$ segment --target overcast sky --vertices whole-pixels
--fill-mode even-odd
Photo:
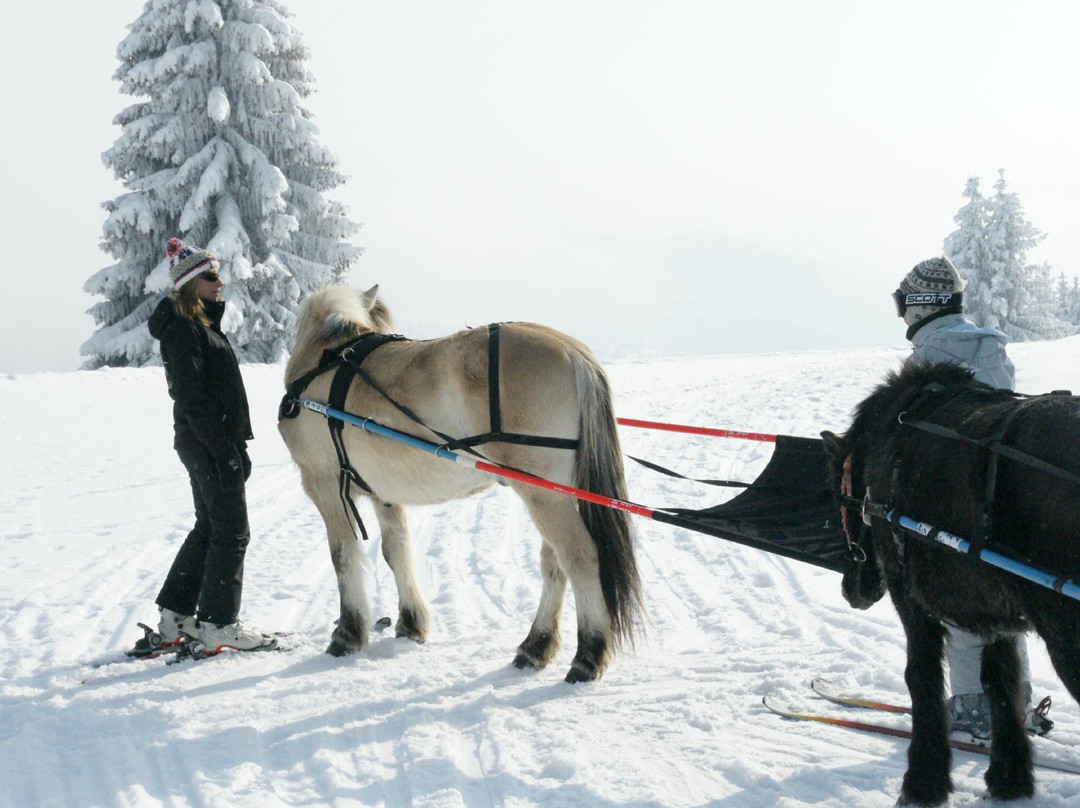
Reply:
[[[403,334],[424,338],[496,320],[539,320],[581,337],[604,356],[771,351],[904,344],[888,295],[913,263],[940,252],[969,174],[979,176],[988,195],[1000,168],[1046,240],[1032,257],[1071,277],[1080,273],[1080,91],[1077,38],[1080,6],[1069,2],[779,2],[415,0],[288,0],[310,52],[319,92],[306,103],[350,181],[334,194],[364,227],[354,241],[366,249],[349,281],[359,288],[378,282]],[[115,48],[143,7],[141,0],[62,1],[6,8],[3,66],[6,122],[0,133],[4,275],[12,299],[0,333],[0,373],[76,369],[80,346],[93,332],[84,280],[112,260],[99,249],[105,202],[123,192],[99,158],[120,134],[111,119],[133,100],[117,93]]]

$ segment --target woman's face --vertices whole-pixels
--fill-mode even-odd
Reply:
[[[217,270],[209,270],[202,273],[197,277],[198,291],[199,298],[206,302],[219,302],[223,300],[221,292],[223,287],[223,283]]]

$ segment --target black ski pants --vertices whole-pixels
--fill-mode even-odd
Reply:
[[[197,614],[199,620],[221,625],[235,622],[240,611],[245,554],[250,538],[244,485],[234,490],[223,490],[214,460],[207,449],[195,439],[177,441],[176,450],[189,475],[193,494],[196,522],[177,553],[156,601],[157,605],[182,614]],[[240,452],[244,467],[244,480],[250,475],[251,465],[245,449],[241,445]]]

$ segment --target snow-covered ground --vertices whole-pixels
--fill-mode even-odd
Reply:
[[[282,367],[244,367],[255,423],[249,502],[252,525],[243,617],[258,628],[292,631],[290,653],[231,656],[167,667],[160,660],[95,667],[133,643],[137,621],[156,621],[153,598],[192,518],[187,478],[171,447],[171,413],[160,368],[0,377],[0,526],[0,803],[4,806],[597,806],[840,807],[893,805],[906,764],[906,742],[782,719],[763,710],[760,696],[774,691],[796,705],[843,714],[807,692],[815,674],[892,701],[905,699],[903,634],[888,600],[863,613],[847,608],[833,573],[655,522],[636,519],[638,551],[651,623],[636,653],[620,655],[599,683],[571,686],[562,681],[573,652],[573,600],[568,603],[566,647],[547,671],[518,671],[509,664],[531,621],[539,590],[538,537],[517,497],[502,486],[468,500],[410,512],[421,580],[433,606],[434,631],[425,646],[379,636],[367,651],[339,660],[323,654],[337,609],[337,592],[319,516],[303,494],[275,426]],[[726,356],[609,364],[621,416],[807,436],[846,427],[851,407],[903,358],[902,350]],[[697,476],[753,479],[768,458],[768,444],[623,429],[624,450]],[[1012,346],[1022,392],[1080,387],[1080,339]],[[630,499],[651,506],[705,507],[728,495],[722,490],[658,476],[629,463]],[[1053,694],[1058,741],[1080,743],[1080,711],[1054,676],[1039,640],[1030,642],[1036,692]],[[956,753],[954,807],[981,804],[985,758]],[[1080,805],[1080,776],[1039,770],[1036,806]],[[393,584],[372,537],[375,614],[396,614]]]

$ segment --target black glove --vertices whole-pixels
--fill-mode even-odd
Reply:
[[[239,451],[244,472],[243,476],[245,483],[250,477],[252,469],[252,464],[245,445],[242,443],[239,447]]]
[[[220,488],[224,491],[235,491],[241,489],[245,480],[244,465],[239,447],[233,446],[214,460],[216,466]]]

